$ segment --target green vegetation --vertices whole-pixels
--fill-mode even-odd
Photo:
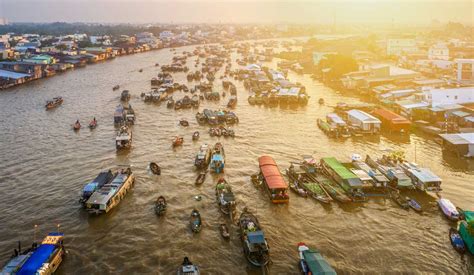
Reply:
[[[331,69],[326,73],[326,77],[330,79],[339,79],[343,75],[350,72],[357,71],[358,69],[358,65],[356,61],[352,57],[338,54],[333,55],[329,55],[324,59],[320,61],[319,68],[320,70],[327,69]]]

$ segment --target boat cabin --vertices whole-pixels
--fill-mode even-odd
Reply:
[[[363,186],[362,182],[359,177],[352,172],[336,159],[332,157],[328,157],[326,158],[322,158],[320,162],[322,167],[324,171],[332,177],[345,191],[349,193],[360,192]]]
[[[133,175],[129,169],[126,171],[122,171],[116,175],[114,179],[110,182],[104,185],[99,189],[93,193],[91,197],[87,200],[86,204],[86,208],[88,212],[97,214],[106,213],[110,211],[114,207],[118,204],[128,191],[133,183],[134,179]]]
[[[375,168],[372,168],[367,164],[361,161],[354,161],[352,162],[353,166],[366,172],[369,176],[373,178],[375,187],[386,187],[389,181],[382,173]]]
[[[363,111],[355,109],[346,112],[348,121],[351,126],[357,128],[361,133],[366,134],[376,134],[380,132],[381,125],[381,121],[373,116]]]
[[[289,203],[288,184],[284,180],[274,160],[269,156],[263,156],[259,158],[260,176],[260,180],[264,182],[264,185],[267,190],[271,200],[274,203]]]
[[[362,169],[350,168],[349,170],[353,173],[359,178],[362,183],[362,188],[366,189],[374,187],[374,181],[370,175]]]
[[[416,188],[423,191],[432,191],[437,192],[441,191],[441,187],[442,179],[433,173],[430,169],[426,168],[419,168],[415,163],[403,162],[402,167],[406,173],[411,179]]]
[[[114,176],[110,169],[109,171],[104,172],[100,172],[98,176],[92,181],[87,184],[83,188],[80,200],[81,203],[85,203],[93,193],[104,185],[112,180]]]

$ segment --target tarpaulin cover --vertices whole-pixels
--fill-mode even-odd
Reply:
[[[259,163],[260,169],[267,185],[269,189],[284,189],[289,188],[287,184],[284,180],[274,160],[269,156],[263,156],[259,158]]]

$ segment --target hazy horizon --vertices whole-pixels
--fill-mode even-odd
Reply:
[[[453,21],[473,25],[473,4],[470,0],[436,1],[424,1],[388,0],[370,1],[366,0],[324,1],[301,1],[243,0],[239,1],[231,0],[212,1],[208,0],[185,0],[180,1],[158,0],[122,0],[118,1],[108,0],[0,0],[0,17],[5,17],[10,22],[35,22],[39,23],[54,22],[119,23],[287,23],[336,24],[387,24],[404,25],[409,24],[426,25],[435,20],[442,22]]]

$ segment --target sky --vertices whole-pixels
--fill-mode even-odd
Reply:
[[[444,22],[451,21],[474,25],[474,1],[468,0],[292,0],[179,0],[175,1],[171,0],[0,0],[0,17],[5,17],[11,22],[87,22],[110,23],[298,23],[331,24],[335,21],[341,24],[362,24],[391,23],[403,25],[410,24],[428,25],[434,19]]]

